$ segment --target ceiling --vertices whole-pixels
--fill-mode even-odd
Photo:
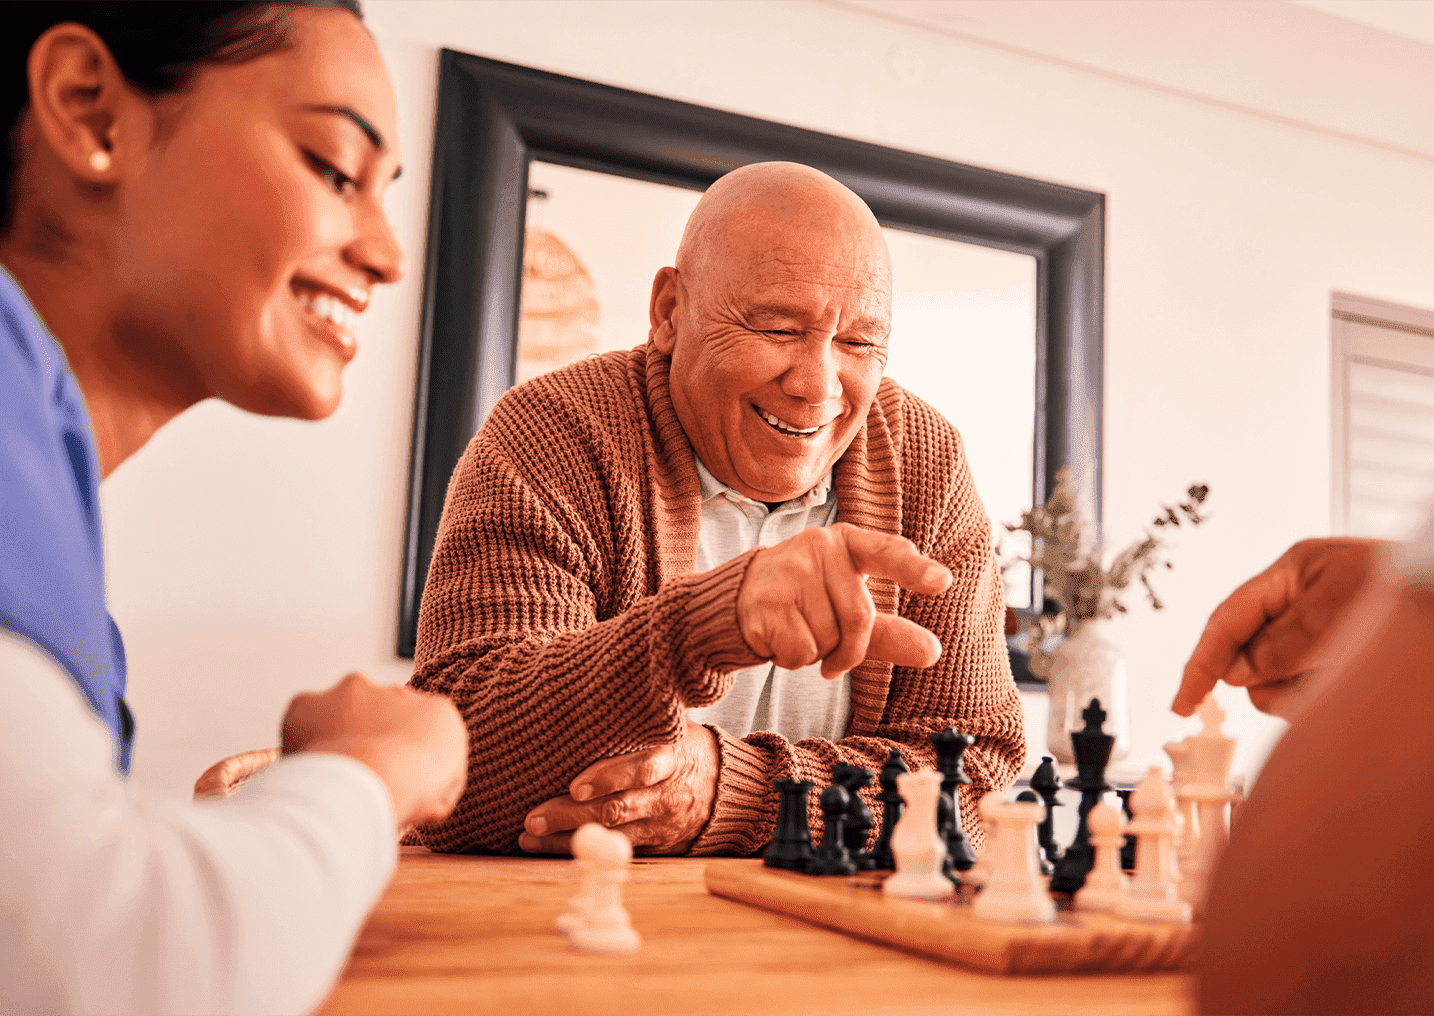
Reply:
[[[828,5],[945,38],[958,47],[932,59],[958,60],[961,45],[978,44],[1004,51],[1017,61],[1035,59],[1164,93],[1178,100],[1210,103],[1222,109],[1434,161],[1434,0],[821,0]],[[912,34],[906,46],[920,50],[928,45]]]
[[[1295,5],[1318,11],[1408,38],[1434,45],[1434,0],[1287,0]]]

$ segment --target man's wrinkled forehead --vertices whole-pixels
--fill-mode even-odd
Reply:
[[[734,252],[740,257],[744,255],[750,269],[749,276],[773,283],[790,282],[880,290],[889,290],[891,279],[889,264],[884,257],[854,255],[849,251],[822,251],[809,245],[801,248],[786,246],[760,251]]]

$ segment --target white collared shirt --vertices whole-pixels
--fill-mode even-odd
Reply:
[[[760,730],[775,731],[793,742],[808,738],[840,739],[846,730],[850,700],[848,674],[829,681],[820,675],[820,663],[792,670],[765,663],[736,672],[730,693],[712,706],[688,709],[688,716],[696,722],[711,724],[738,738]],[[812,490],[769,511],[765,504],[747,497],[716,480],[699,459],[696,463],[703,496],[696,562],[697,572],[708,571],[753,548],[774,546],[807,528],[825,526],[837,521],[837,502],[830,470]]]

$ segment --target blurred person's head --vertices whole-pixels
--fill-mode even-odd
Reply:
[[[376,284],[400,279],[405,263],[380,201],[398,168],[396,102],[386,69],[353,0],[323,3],[8,3],[0,52],[0,124],[7,141],[0,156],[0,261],[16,277],[65,350],[94,411],[97,398],[152,417],[139,442],[167,419],[203,398],[218,397],[257,413],[313,418],[329,415],[341,400],[341,372],[356,351],[352,328]]]
[[[816,485],[861,430],[876,394],[886,362],[891,310],[891,269],[886,243],[874,215],[856,194],[819,171],[789,162],[747,165],[722,177],[707,190],[688,221],[673,268],[663,268],[655,278],[651,309],[653,342],[671,358],[670,382],[673,407],[699,459],[718,480],[748,497],[772,503],[799,496]]]

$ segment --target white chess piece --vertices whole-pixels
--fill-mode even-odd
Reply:
[[[1040,872],[1033,829],[1044,815],[1045,807],[1041,802],[1002,802],[998,794],[988,793],[980,801],[979,810],[990,831],[987,847],[987,884],[973,904],[973,915],[984,920],[1023,922],[1051,922],[1055,920],[1056,908]]]
[[[1123,817],[1119,811],[1103,803],[1098,803],[1091,810],[1087,819],[1094,856],[1093,865],[1082,888],[1075,895],[1075,904],[1080,910],[1109,912],[1114,911],[1118,902],[1128,892],[1127,879],[1121,868],[1120,852],[1123,844]]]
[[[1177,844],[1176,864],[1181,878],[1180,897],[1193,904],[1193,897],[1198,884],[1200,848],[1200,828],[1197,814],[1198,800],[1190,794],[1191,779],[1189,750],[1185,741],[1166,743],[1163,748],[1172,760],[1172,789],[1180,822]]]
[[[596,908],[599,883],[596,867],[590,854],[582,853],[576,831],[572,846],[574,861],[581,873],[581,880],[578,892],[570,899],[566,909],[554,921],[557,930],[564,934],[569,934],[578,926],[586,921],[586,915]],[[588,842],[585,835],[583,843]]]
[[[1192,885],[1185,895],[1198,911],[1212,871],[1228,839],[1229,774],[1236,743],[1235,739],[1223,735],[1221,725],[1226,716],[1213,697],[1208,695],[1197,710],[1205,726],[1198,734],[1184,739],[1189,759],[1191,784],[1186,792],[1198,803],[1199,840],[1195,850],[1191,875]]]
[[[1115,913],[1122,917],[1179,922],[1189,922],[1191,906],[1179,897],[1178,873],[1173,862],[1174,838],[1177,827],[1173,798],[1160,768],[1152,767],[1130,797],[1130,807],[1135,817],[1126,825],[1126,832],[1136,836],[1136,871],[1128,886],[1128,893],[1116,902]]]
[[[637,951],[642,942],[622,904],[621,883],[627,880],[632,854],[631,842],[623,834],[594,823],[586,823],[573,833],[572,853],[584,868],[584,885],[559,921],[559,927],[567,933],[573,947],[581,951],[604,954],[627,955]]]
[[[896,867],[896,872],[882,883],[883,891],[896,897],[922,899],[943,899],[952,896],[955,890],[953,883],[941,873],[942,863],[946,855],[946,846],[937,830],[937,804],[943,775],[933,770],[897,775],[897,788],[905,803],[905,809],[892,834],[891,845]]]

